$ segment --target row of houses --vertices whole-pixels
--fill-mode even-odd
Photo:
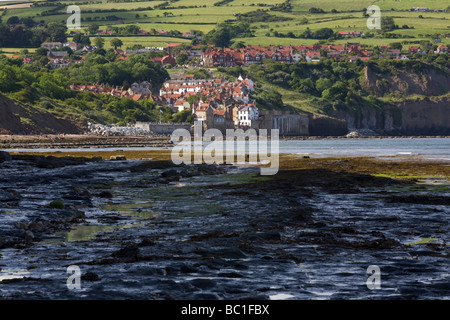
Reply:
[[[152,93],[151,88],[151,84],[146,81],[139,83],[134,83],[128,87],[119,88],[118,86],[108,86],[104,84],[80,85],[72,84],[68,87],[72,90],[87,92],[91,92],[95,94],[111,94],[109,95],[125,98],[130,98],[136,101],[147,99],[158,100]]]
[[[232,126],[251,127],[253,122],[259,119],[259,112],[254,102],[249,97],[250,93],[255,90],[255,83],[250,79],[239,76],[234,82],[219,78],[211,79],[196,79],[192,76],[188,76],[183,79],[170,80],[164,83],[160,91],[159,97],[165,100],[168,106],[170,106],[174,112],[178,112],[186,110],[191,110],[195,120],[203,122],[205,127],[223,128]],[[189,96],[194,96],[201,97],[199,101],[189,104]]]
[[[248,46],[240,49],[226,48],[221,49],[211,48],[204,51],[201,56],[204,66],[211,67],[224,67],[245,66],[262,63],[266,60],[270,60],[289,63],[295,63],[300,61],[313,62],[319,62],[321,58],[327,58],[343,60],[347,59],[351,62],[358,60],[369,60],[374,54],[374,50],[362,48],[360,44],[347,42],[345,45],[318,45],[278,46],[261,47],[259,46]],[[407,59],[406,55],[402,53],[400,49],[393,49],[389,46],[381,46],[379,53],[393,59]],[[419,46],[411,46],[408,50],[408,54],[423,53]],[[440,45],[434,53],[447,53],[449,48],[445,45]]]

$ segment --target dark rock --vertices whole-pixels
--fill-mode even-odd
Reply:
[[[97,197],[104,198],[113,198],[113,196],[111,192],[107,191],[103,191],[97,195],[99,196]]]
[[[81,165],[90,162],[97,162],[103,159],[100,157],[87,158],[83,157],[74,157],[68,156],[64,157],[46,156],[21,154],[19,155],[12,155],[12,160],[26,161],[34,163],[38,168],[51,169],[59,168],[67,166],[77,165]]]
[[[17,192],[13,190],[8,190],[4,188],[3,187],[0,193],[0,202],[16,202],[21,200],[22,199],[21,195]]]
[[[217,250],[215,253],[217,256],[229,259],[238,259],[246,257],[246,256],[239,248],[235,248],[231,247],[232,248],[226,248]]]
[[[85,274],[81,276],[81,280],[90,281],[98,281],[100,280],[98,274],[97,274],[93,272],[86,272]]]
[[[218,273],[219,278],[220,277],[233,278],[242,278],[243,276],[244,275],[234,272],[220,272],[222,273]]]
[[[214,280],[206,279],[193,279],[192,281],[191,279],[191,284],[198,288],[205,290],[206,289],[211,289],[217,286],[216,282],[212,281]]]
[[[197,269],[190,265],[185,263],[183,263],[180,267],[180,272],[185,273],[193,273],[198,271]]]
[[[45,158],[45,156],[33,155],[24,154],[21,154],[17,155],[11,155],[13,161],[26,161],[35,162],[35,163],[40,160]]]
[[[44,227],[44,223],[42,221],[39,221],[31,223],[28,227],[32,232],[40,232],[42,231]]]
[[[226,173],[226,169],[213,164],[199,164],[201,165],[196,165],[196,168],[199,174],[208,175],[214,175]]]
[[[150,239],[146,238],[144,238],[139,244],[139,246],[151,246],[155,245],[155,242]]]
[[[156,161],[147,161],[143,163],[132,166],[130,169],[131,172],[145,172],[149,170],[156,169],[166,169],[171,168],[177,166],[170,160],[158,160]]]
[[[281,239],[281,235],[279,232],[275,231],[266,231],[268,232],[261,233],[260,236],[263,239],[267,241],[280,241]]]
[[[136,261],[140,259],[141,255],[140,250],[137,245],[132,244],[124,247],[117,251],[111,255],[115,258],[123,259],[127,261]]]
[[[178,171],[177,171],[173,169],[169,169],[171,170],[164,171],[161,175],[163,177],[167,177],[165,178],[170,177],[179,176],[179,175]]]
[[[446,196],[421,195],[420,195],[414,194],[416,195],[394,196],[388,197],[388,201],[394,203],[409,203],[415,204],[438,205],[450,205],[450,197]]]
[[[91,198],[92,196],[90,192],[86,189],[74,188],[75,193],[76,193],[81,196]]]
[[[3,151],[0,151],[0,163],[7,161],[11,161],[12,159],[11,155],[7,152]]]
[[[193,296],[193,300],[220,300],[220,297],[218,295],[211,293],[198,293]]]

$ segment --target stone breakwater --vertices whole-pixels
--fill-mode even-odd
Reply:
[[[90,121],[87,125],[87,130],[88,134],[92,135],[107,136],[143,136],[152,134],[153,133],[149,130],[144,129],[146,128],[128,126],[106,125],[90,123]]]

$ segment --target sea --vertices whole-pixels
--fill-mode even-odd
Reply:
[[[416,156],[427,159],[450,160],[450,138],[370,138],[352,139],[331,138],[327,139],[287,140],[282,140],[278,142],[278,149],[280,154],[294,154],[315,157],[344,157],[359,156],[382,157],[409,156]],[[12,152],[47,152],[51,151],[74,152],[79,152],[95,149],[88,148],[41,149],[8,149],[3,151]],[[135,150],[142,151],[148,150],[169,149],[166,147],[140,147],[138,148],[95,148],[96,151],[131,151]],[[267,146],[268,152],[270,152],[271,146],[270,139]],[[203,147],[206,147],[209,143],[203,141]],[[240,151],[239,145],[235,151]]]

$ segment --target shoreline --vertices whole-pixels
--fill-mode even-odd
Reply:
[[[0,150],[9,149],[76,149],[83,148],[87,149],[108,148],[134,148],[157,147],[168,147],[173,145],[170,136],[107,136],[85,135],[65,134],[63,135],[49,134],[47,135],[0,135]],[[383,139],[413,139],[450,138],[450,136],[368,136],[360,135],[358,136],[286,136],[280,137],[278,141],[307,140],[335,140],[333,139],[346,140]]]
[[[339,173],[371,175],[377,177],[388,177],[396,180],[423,181],[439,181],[450,185],[450,162],[442,159],[423,158],[419,156],[346,156],[320,157],[305,157],[301,155],[286,153],[279,153],[279,169],[276,175],[280,173],[298,170],[327,170]],[[13,158],[22,159],[38,160],[38,158],[45,158],[49,161],[57,161],[67,159],[71,160],[82,159],[89,161],[123,162],[138,161],[143,163],[158,162],[162,161],[171,163],[171,149],[156,149],[139,151],[141,150],[99,151],[94,150],[69,152],[58,151],[32,152],[8,152]],[[230,163],[231,166],[237,166],[245,168],[258,167],[263,165],[244,162],[246,163]]]

